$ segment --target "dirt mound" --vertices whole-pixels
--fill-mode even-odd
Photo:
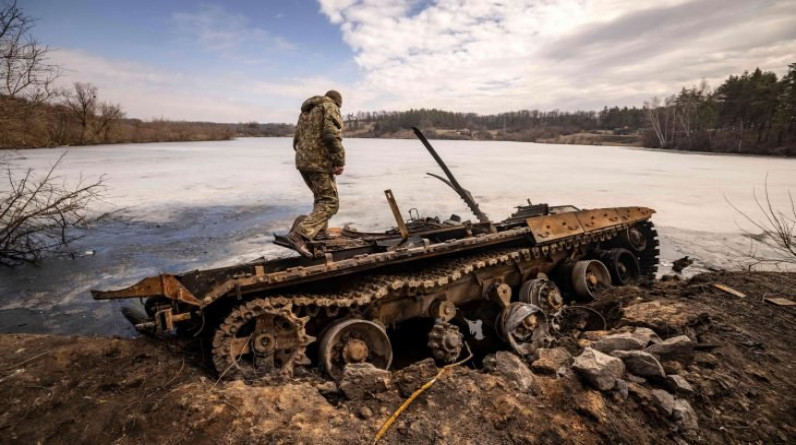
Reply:
[[[786,296],[796,288],[796,274],[758,273],[702,274],[687,282],[660,282],[647,289],[635,287],[617,289],[587,307],[598,312],[574,309],[561,325],[560,349],[547,351],[535,362],[503,352],[484,359],[484,370],[461,366],[444,375],[413,402],[382,439],[383,443],[665,443],[682,440],[698,443],[793,443],[796,439],[796,376],[792,367],[796,354],[790,339],[796,317],[796,309],[764,303],[763,296]],[[28,335],[0,335],[0,402],[5,408],[0,417],[0,431],[6,441],[92,443],[371,443],[382,423],[416,390],[439,371],[428,359],[389,374],[364,368],[353,371],[338,385],[313,374],[287,380],[272,380],[250,385],[239,381],[218,383],[203,365],[201,353],[187,346],[141,338],[136,340]],[[584,373],[600,371],[605,362],[619,379],[600,377],[601,392]],[[722,283],[748,295],[742,299],[715,288],[713,283]]]

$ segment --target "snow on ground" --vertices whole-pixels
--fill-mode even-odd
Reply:
[[[20,150],[6,153],[12,169],[44,171],[65,151],[69,150],[57,172],[68,182],[105,175],[109,189],[107,199],[93,208],[97,214],[109,212],[75,248],[76,253],[94,250],[95,254],[71,260],[53,259],[39,265],[0,270],[0,332],[107,333],[130,335],[132,331],[118,313],[119,303],[94,303],[87,290],[123,286],[149,275],[233,264],[262,257],[293,254],[270,243],[274,231],[286,231],[295,216],[311,209],[311,195],[294,168],[290,138],[246,138],[233,141],[215,142],[112,145],[48,150]],[[796,159],[669,152],[629,148],[472,141],[431,141],[462,184],[469,189],[492,219],[502,219],[527,200],[590,207],[641,205],[657,209],[653,220],[661,231],[663,264],[685,255],[698,257],[698,267],[737,267],[735,250],[748,250],[749,241],[739,234],[743,219],[727,202],[752,215],[760,215],[753,198],[754,188],[761,192],[766,178],[774,207],[789,209],[787,190],[796,188]],[[416,207],[423,216],[448,217],[452,212],[471,219],[468,210],[458,197],[440,181],[424,175],[440,170],[417,140],[350,139],[345,141],[348,162],[345,173],[338,180],[342,208],[331,225],[351,224],[361,230],[384,230],[393,222],[382,191],[391,188],[404,214]]]

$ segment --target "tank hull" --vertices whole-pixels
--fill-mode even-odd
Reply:
[[[456,344],[468,320],[481,319],[486,326],[502,331],[523,327],[496,326],[495,315],[523,305],[518,290],[531,280],[553,278],[567,298],[573,299],[584,293],[593,297],[587,287],[607,285],[593,275],[579,277],[580,287],[572,286],[569,277],[576,261],[621,257],[639,262],[635,279],[653,278],[657,268],[657,240],[650,219],[654,211],[644,206],[581,210],[568,207],[546,208],[540,214],[516,215],[500,223],[418,224],[400,232],[396,230],[375,234],[345,233],[319,243],[323,257],[262,260],[231,267],[149,277],[125,289],[92,292],[95,299],[146,298],[148,303],[147,317],[136,317],[136,327],[149,333],[163,333],[182,326],[189,330],[203,329],[213,336],[213,358],[219,374],[252,377],[268,372],[292,372],[295,367],[314,363],[339,364],[377,360],[388,364],[384,345],[389,343],[389,328],[412,319],[427,319],[437,325],[430,343],[435,357],[457,356],[456,349],[443,351],[441,344]],[[530,335],[544,327],[535,323],[525,340],[509,342],[525,353],[539,347]],[[325,341],[321,357],[309,359],[321,338]],[[248,368],[239,366],[242,356],[252,363]],[[527,315],[523,319],[529,326],[538,318]],[[546,312],[532,304],[522,310]],[[327,369],[331,375],[340,375],[340,369]],[[616,255],[617,249],[632,255]],[[623,264],[608,264],[621,269]]]

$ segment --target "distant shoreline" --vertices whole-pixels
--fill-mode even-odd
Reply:
[[[692,150],[674,149],[643,146],[641,134],[621,135],[615,135],[608,132],[583,132],[540,139],[531,141],[508,137],[502,139],[498,134],[491,138],[468,137],[457,134],[452,130],[444,130],[424,129],[429,140],[452,140],[482,142],[525,142],[545,144],[624,147],[669,153],[715,155],[740,155],[770,158],[775,157],[791,159],[793,155],[778,153],[770,153],[699,150]],[[239,138],[293,138],[293,133],[288,134],[271,134],[267,135],[249,134],[238,134],[223,137],[202,139],[131,141],[123,141],[107,143],[95,143],[79,145],[68,145],[33,147],[0,147],[0,153],[26,149],[50,149],[99,146],[106,145],[169,143],[200,142],[212,142],[229,141]],[[344,139],[416,139],[415,135],[407,129],[390,134],[376,135],[365,132],[352,132],[348,134],[344,133]],[[287,126],[290,124],[278,124]]]

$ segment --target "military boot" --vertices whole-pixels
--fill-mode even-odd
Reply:
[[[295,250],[303,256],[309,258],[313,258],[313,255],[307,247],[305,242],[303,238],[297,231],[292,231],[287,234],[286,238],[290,245]]]

